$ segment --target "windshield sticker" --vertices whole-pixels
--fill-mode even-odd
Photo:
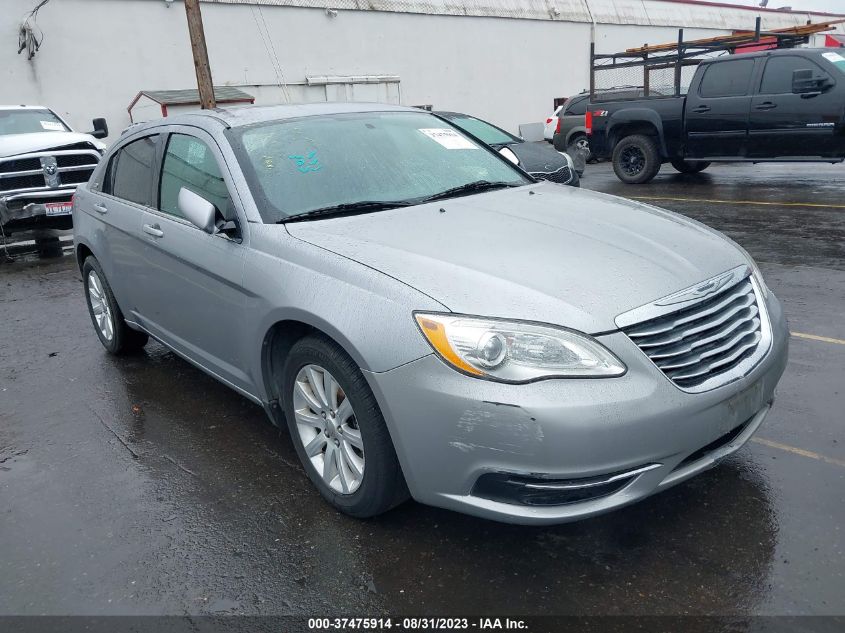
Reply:
[[[446,128],[427,128],[418,130],[447,149],[478,149],[478,146],[473,143],[468,139],[460,135],[454,130]]]
[[[290,155],[287,157],[296,164],[298,171],[304,173],[320,171],[322,167],[317,156],[316,150],[313,150],[304,155]]]
[[[64,127],[61,123],[54,121],[39,121],[43,129],[49,131],[65,131]]]

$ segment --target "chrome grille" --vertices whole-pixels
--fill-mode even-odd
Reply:
[[[670,380],[683,389],[698,391],[703,387],[712,388],[748,373],[739,368],[759,353],[764,335],[764,321],[768,322],[758,303],[758,296],[750,275],[735,284],[701,300],[645,321],[623,328],[623,332],[653,361]]]
[[[569,166],[565,166],[553,172],[532,172],[531,175],[538,179],[563,184],[569,183],[572,179],[572,174]]]
[[[78,184],[87,182],[99,162],[100,154],[90,144],[85,143],[54,150],[47,150],[0,160],[0,195],[10,196],[14,194],[37,194],[43,191],[52,191],[58,189],[75,189]],[[58,185],[51,187],[42,163],[42,158],[55,159]]]

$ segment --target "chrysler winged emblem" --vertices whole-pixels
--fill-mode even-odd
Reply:
[[[732,270],[695,285],[689,288],[680,291],[655,302],[655,305],[665,306],[704,298],[717,292],[729,284],[737,280],[738,275],[736,270]]]

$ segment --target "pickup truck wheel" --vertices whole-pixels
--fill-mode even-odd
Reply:
[[[118,355],[139,351],[148,341],[148,335],[130,328],[125,321],[99,263],[93,256],[89,256],[84,262],[82,272],[87,306],[96,334],[107,351],[113,354]]]
[[[661,166],[661,161],[657,144],[653,138],[642,135],[634,135],[623,138],[615,147],[612,158],[614,171],[619,179],[628,184],[643,184],[653,179],[659,171]]]
[[[677,159],[671,161],[672,166],[680,173],[691,174],[700,172],[707,168],[712,163],[705,161],[690,161],[678,160]]]

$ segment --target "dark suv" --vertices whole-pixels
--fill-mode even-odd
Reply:
[[[558,114],[558,124],[553,139],[554,148],[559,151],[565,151],[574,156],[578,150],[585,154],[585,159],[589,160],[593,157],[590,152],[589,141],[585,124],[585,116],[590,96],[589,92],[585,91],[566,100],[565,104]],[[627,98],[634,98],[643,96],[643,89],[634,87],[620,87],[601,91],[602,96],[622,99]],[[651,95],[657,94],[653,89]]]

